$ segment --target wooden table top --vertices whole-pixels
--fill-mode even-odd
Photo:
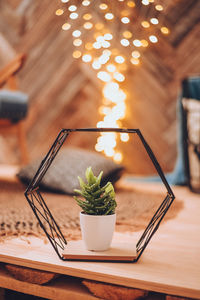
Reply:
[[[63,261],[59,259],[50,244],[46,244],[38,238],[33,237],[29,238],[30,244],[23,240],[18,238],[12,239],[0,244],[0,262],[4,262],[58,273],[105,282],[147,290],[169,294],[200,299],[200,216],[200,198],[198,194],[191,193],[186,187],[175,187],[173,190],[177,199],[184,201],[184,208],[175,219],[168,220],[161,225],[140,259],[137,263],[123,263],[83,262]],[[141,232],[135,234],[124,234],[116,233],[114,239],[121,240],[132,239],[134,244]],[[159,185],[145,184],[137,184],[137,189],[148,190],[159,190]]]

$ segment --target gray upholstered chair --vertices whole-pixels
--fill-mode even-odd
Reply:
[[[25,60],[25,54],[20,54],[0,71],[0,134],[15,134],[17,138],[21,155],[21,163],[24,164],[28,162],[28,153],[27,149],[26,140],[25,127],[24,120],[27,114],[28,108],[28,95],[19,91],[18,90],[16,74],[21,70]]]

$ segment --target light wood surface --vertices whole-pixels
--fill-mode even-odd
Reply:
[[[135,244],[128,242],[127,243],[121,242],[113,242],[108,250],[104,251],[90,251],[85,248],[82,240],[78,240],[80,241],[70,241],[66,246],[64,251],[63,252],[63,258],[70,260],[85,260],[92,261],[90,260],[107,261],[128,261],[130,262],[137,258],[136,251],[136,244]]]
[[[192,193],[186,188],[177,187],[173,189],[177,199],[184,201],[184,208],[175,219],[170,220],[161,225],[159,229],[148,246],[140,260],[136,263],[118,263],[62,261],[57,256],[50,244],[45,244],[42,240],[35,238],[30,238],[31,244],[19,239],[9,240],[0,245],[0,261],[54,272],[63,274],[126,286],[169,294],[200,299],[200,242],[199,238],[200,230],[200,220],[199,216],[200,206],[200,199],[199,195]],[[136,241],[141,232],[137,234],[116,234],[114,239],[126,241],[131,239]],[[145,190],[143,189],[159,190],[160,185],[151,185],[137,184],[134,188]]]

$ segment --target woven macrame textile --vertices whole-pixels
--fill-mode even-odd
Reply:
[[[24,196],[25,187],[19,183],[6,183],[0,182],[0,241],[3,241],[7,238],[15,236],[25,237],[32,235],[45,238],[44,232],[40,227],[37,220]],[[161,203],[165,195],[161,194],[149,193],[136,190],[133,188],[121,187],[116,189],[117,213],[117,218],[116,231],[123,232],[133,232],[143,230],[147,225],[156,210]],[[54,217],[66,238],[75,239],[80,238],[79,215],[80,208],[77,205],[73,197],[61,194],[47,193],[42,193],[44,198]],[[165,217],[164,222],[176,216],[178,212],[182,209],[183,205],[181,201],[176,200]]]

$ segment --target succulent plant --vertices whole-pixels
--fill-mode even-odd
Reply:
[[[87,167],[85,174],[87,182],[86,184],[83,179],[78,176],[79,181],[81,190],[75,188],[74,192],[81,196],[81,199],[74,195],[74,198],[78,205],[82,208],[84,213],[91,215],[107,215],[114,214],[117,204],[115,200],[115,195],[114,188],[111,182],[107,182],[107,184],[102,187],[100,185],[103,172],[102,170],[97,177],[94,175],[91,167]]]

